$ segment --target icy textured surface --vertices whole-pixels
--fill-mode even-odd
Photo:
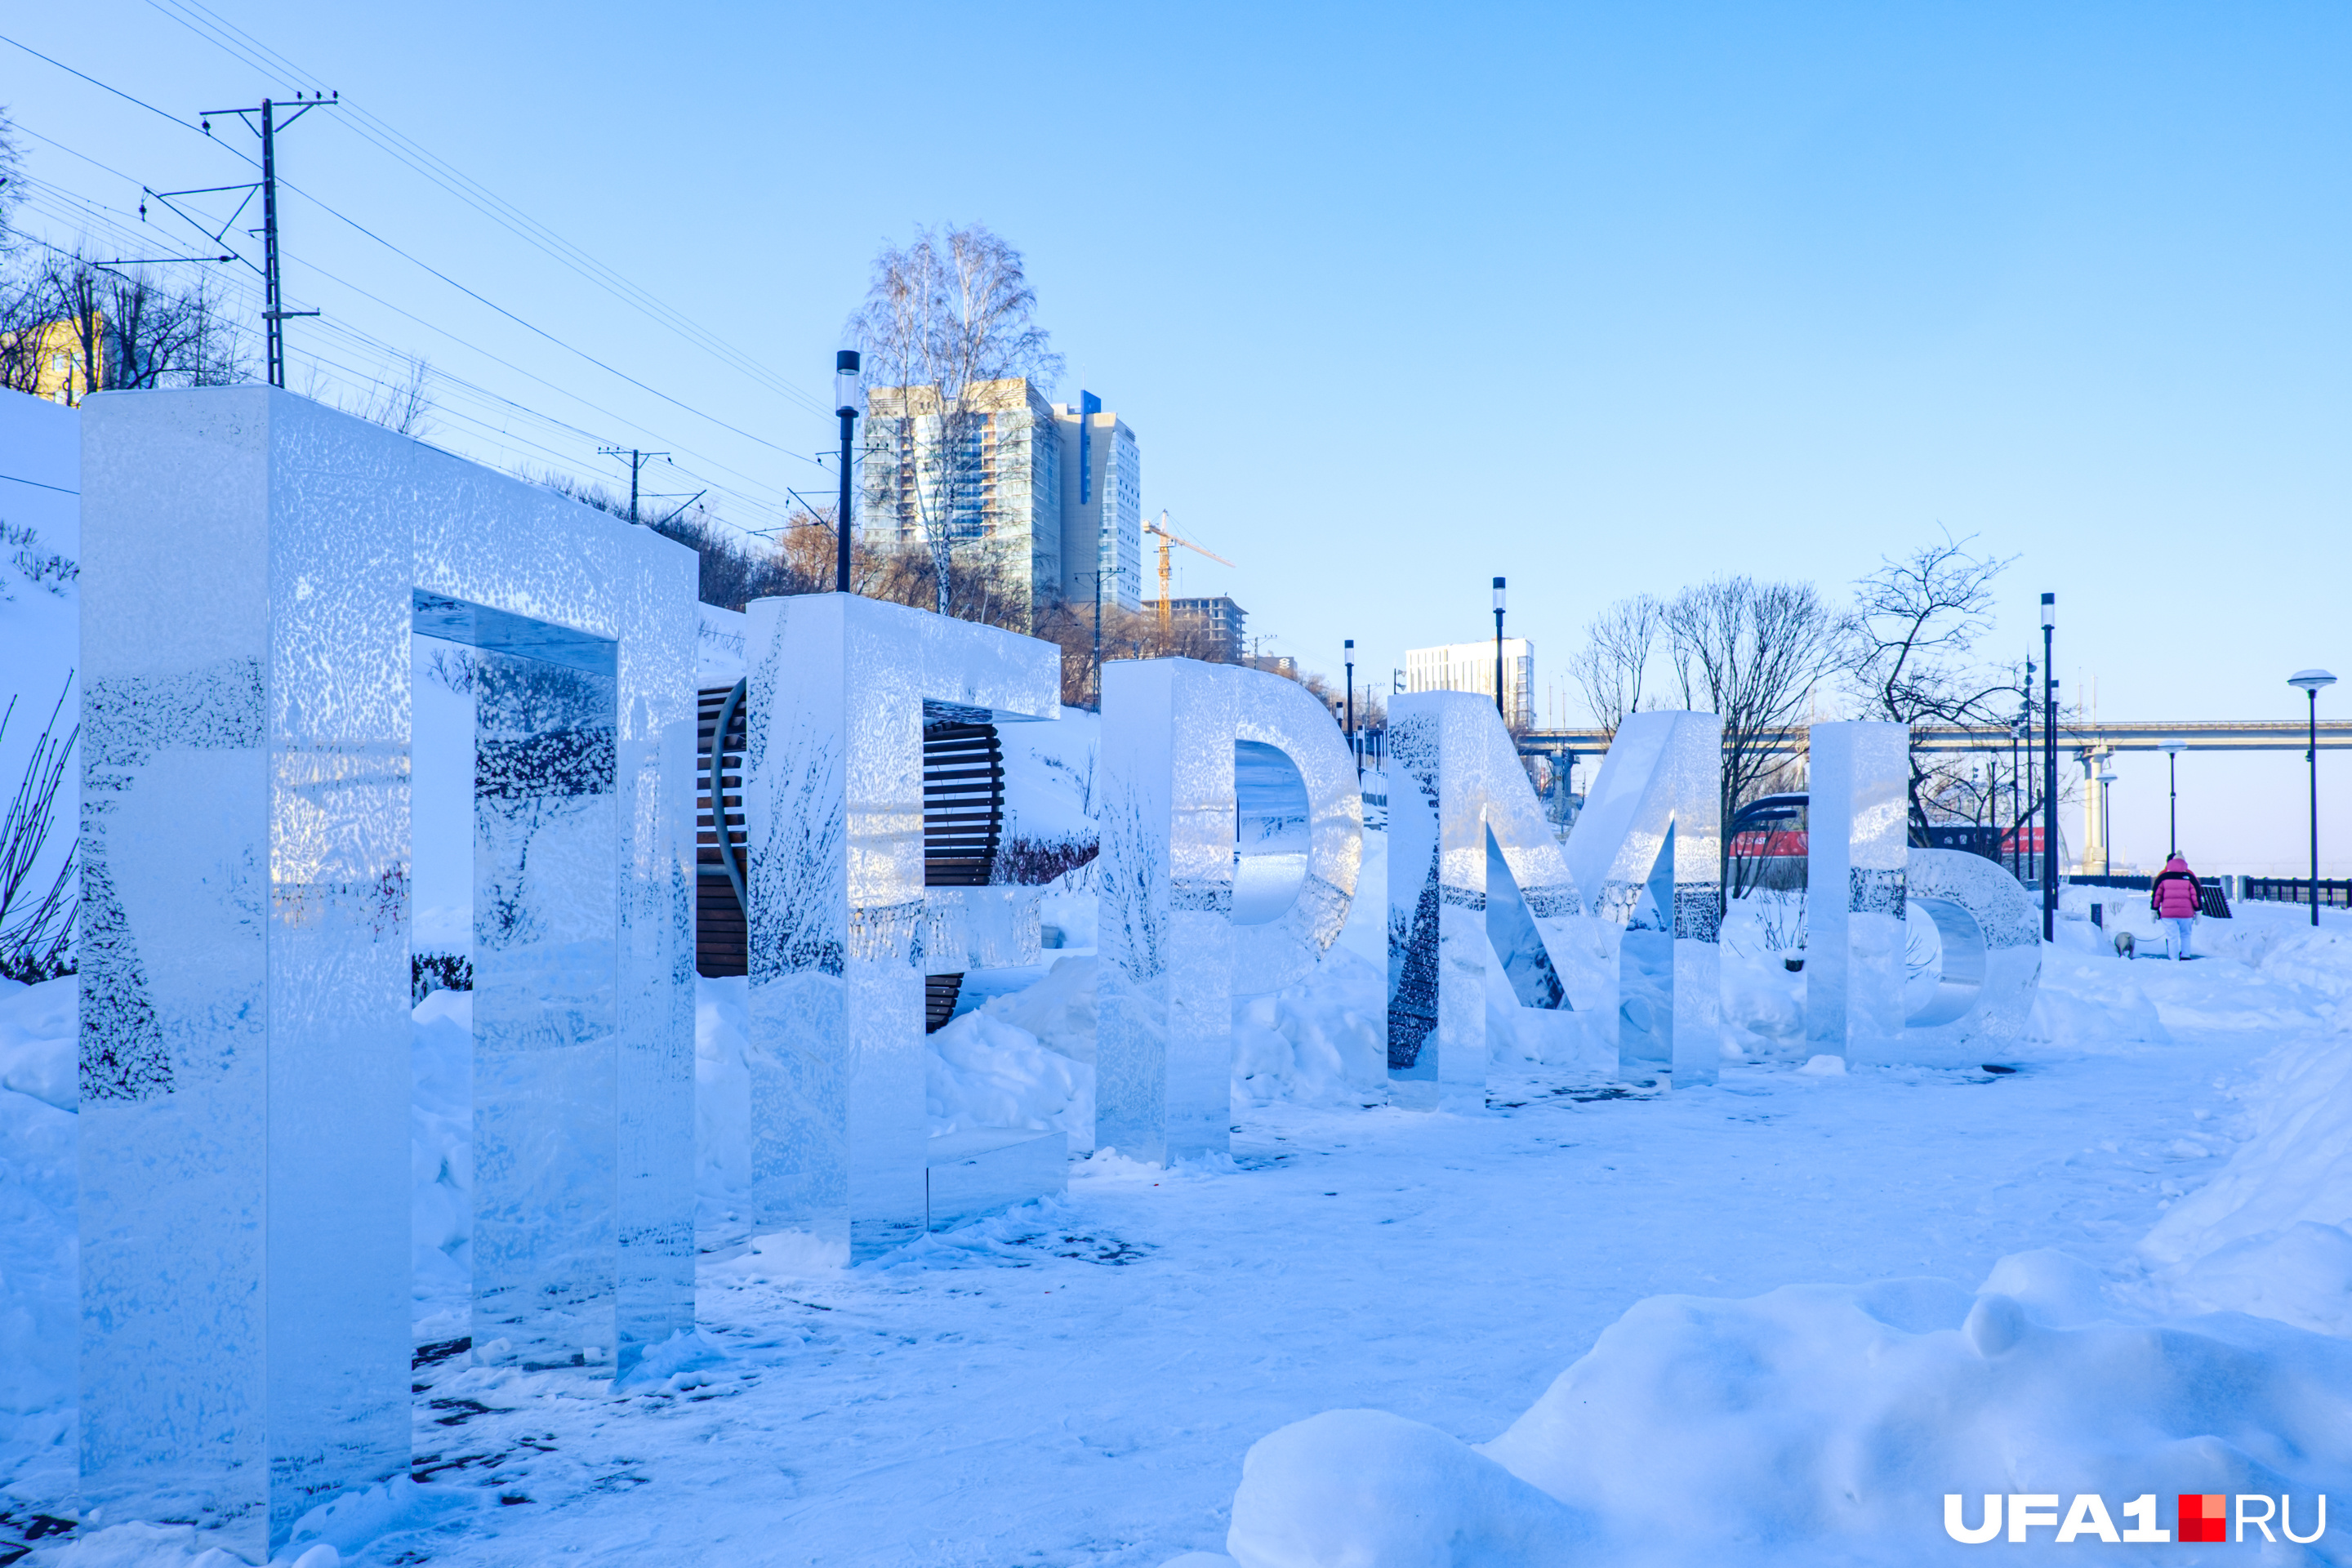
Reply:
[[[749,858],[751,1205],[759,1226],[799,1227],[847,1244],[855,1258],[869,1258],[924,1234],[926,1149],[924,1017],[925,937],[931,926],[924,886],[922,727],[928,711],[1005,721],[1057,715],[1058,651],[1016,634],[853,596],[831,595],[756,602],[750,609],[746,832]]]
[[[1238,669],[1185,659],[1114,662],[1104,668],[1102,847],[1097,879],[1100,906],[1096,1145],[1149,1163],[1223,1152],[1228,1147],[1231,1043]]]
[[[649,534],[283,393],[253,387],[94,396],[84,417],[84,932],[81,1021],[82,1442],[85,1498],[122,1513],[203,1518],[253,1552],[336,1489],[400,1473],[407,1458],[409,662],[420,605],[473,606],[492,627],[435,624],[435,630],[512,644],[517,627],[604,644],[619,682],[601,764],[625,803],[601,854],[631,886],[606,919],[623,956],[603,990],[639,1000],[601,1022],[601,1054],[646,1090],[626,1101],[618,1198],[604,1185],[608,1236],[585,1289],[615,1303],[617,1275],[658,1319],[690,1303],[688,1034],[685,777],[664,779],[657,749],[664,727],[690,723],[691,557]],[[614,1169],[616,1131],[609,1098],[554,1146]],[[593,1341],[609,1353],[623,1332],[608,1312]],[[527,748],[508,759],[518,780],[541,765]]]
[[[1721,1047],[1719,985],[1720,722],[1712,713],[1661,712],[1631,715],[1621,724],[1569,840],[1568,858],[1588,910],[1624,931],[1617,1002],[1619,1072],[1627,1082],[1696,1085],[1714,1082]]]
[[[2028,1022],[2043,962],[2038,911],[2027,891],[2005,868],[1985,858],[1961,852],[1913,847],[1907,851],[1907,900],[1931,916],[1940,941],[1940,964],[1935,992],[1912,1012],[1900,1037],[1889,1045],[1857,1051],[1857,1059],[1896,1060],[1929,1065],[1965,1066],[2006,1058]]]
[[[1269,864],[1259,876],[1280,884],[1246,909],[1236,895],[1234,991],[1239,996],[1260,996],[1278,991],[1308,976],[1347,923],[1359,886],[1363,855],[1363,805],[1352,755],[1342,732],[1322,703],[1298,683],[1265,671],[1239,668],[1231,672],[1238,689],[1235,700],[1236,790],[1242,836],[1235,879],[1250,877],[1255,857],[1284,864],[1279,873]],[[1287,811],[1253,813],[1244,760],[1254,752],[1286,768],[1297,789],[1295,826]]]
[[[1720,923],[1716,853],[1718,816],[1713,763],[1719,728],[1710,714],[1636,714],[1621,729],[1566,847],[1555,837],[1492,703],[1461,692],[1400,696],[1391,706],[1388,882],[1389,1068],[1398,1103],[1425,1109],[1446,1103],[1474,1110],[1486,1101],[1486,963],[1496,952],[1520,1002],[1607,1021],[1623,1078],[1638,1085],[1711,1082],[1721,1047],[1717,950]]]
[[[1814,1052],[1845,1057],[1855,1045],[1883,1053],[1902,1031],[1905,969],[1905,878],[1907,845],[1908,726],[1900,723],[1814,723],[1808,733],[1808,879],[1804,955],[1806,1036]]]

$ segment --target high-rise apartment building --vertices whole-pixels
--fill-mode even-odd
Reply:
[[[1139,447],[1133,432],[1113,413],[1103,411],[1099,397],[1081,391],[1077,404],[1052,405],[1060,434],[1062,553],[1061,595],[1071,606],[1092,606],[1099,580],[1102,602],[1133,611],[1141,605],[1143,570]]]
[[[1082,393],[1076,405],[1053,405],[1025,378],[974,383],[960,413],[945,411],[936,386],[869,388],[862,436],[857,526],[867,539],[903,548],[925,547],[943,532],[961,559],[986,551],[1024,594],[1026,626],[1056,602],[1091,609],[1100,572],[1104,604],[1139,610],[1143,579],[1139,457],[1135,434],[1092,394]]]
[[[1496,643],[1490,640],[1407,650],[1406,691],[1454,690],[1478,693],[1492,699],[1495,694]],[[1531,726],[1535,721],[1532,696],[1534,664],[1531,642],[1524,638],[1507,638],[1502,641],[1505,715],[1513,727]]]
[[[972,384],[960,411],[948,411],[934,386],[872,388],[864,426],[857,524],[866,536],[904,548],[925,547],[943,534],[961,559],[980,552],[992,558],[1024,598],[1023,624],[1034,626],[1036,616],[1061,598],[1064,580],[1062,447],[1055,408],[1025,377]]]

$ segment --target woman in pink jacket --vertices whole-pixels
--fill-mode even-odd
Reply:
[[[2192,926],[2200,912],[2200,894],[2198,881],[2180,855],[2175,852],[2154,880],[2151,891],[2151,908],[2158,918],[2171,928],[2172,935],[2168,943],[2176,961],[2188,957]]]

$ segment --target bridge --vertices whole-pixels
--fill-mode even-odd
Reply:
[[[2135,751],[2155,752],[2174,741],[2191,752],[2305,752],[2311,742],[2307,720],[2069,722],[2062,719],[2058,731],[2060,750],[2081,755]],[[1913,728],[1913,748],[1932,753],[2006,752],[2020,742],[2006,726],[1919,725]],[[1517,738],[1521,754],[1587,760],[1607,752],[1610,732],[1598,727],[1529,729]],[[1807,726],[1792,725],[1764,732],[1766,754],[1798,755],[1804,751]],[[2316,726],[2320,749],[2352,749],[2352,721],[2326,721]],[[2036,749],[2042,744],[2042,732],[2037,725],[2032,739]]]

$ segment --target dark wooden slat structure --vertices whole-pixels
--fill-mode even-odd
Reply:
[[[747,921],[721,861],[710,794],[710,759],[718,720],[731,686],[700,690],[698,704],[696,959],[698,973],[713,978],[744,975],[748,968]],[[741,786],[747,718],[740,705],[730,723],[722,755],[721,784],[726,819],[740,863],[743,828]]]
[[[924,728],[925,887],[977,887],[990,883],[1002,840],[1005,795],[1002,745],[994,724],[951,718],[929,718]],[[958,973],[926,976],[927,1032],[935,1032],[952,1018],[963,976]]]
[[[926,887],[973,887],[989,885],[1003,840],[1005,798],[1003,751],[995,725],[958,717],[929,720],[924,730],[924,846]],[[746,974],[748,968],[747,923],[722,861],[709,785],[710,759],[719,719],[731,688],[719,687],[698,692],[696,969],[711,978]],[[741,792],[747,719],[739,706],[721,749],[721,801],[729,838],[740,860],[744,823]],[[926,976],[926,1031],[935,1031],[951,1018],[960,994],[961,974]]]

